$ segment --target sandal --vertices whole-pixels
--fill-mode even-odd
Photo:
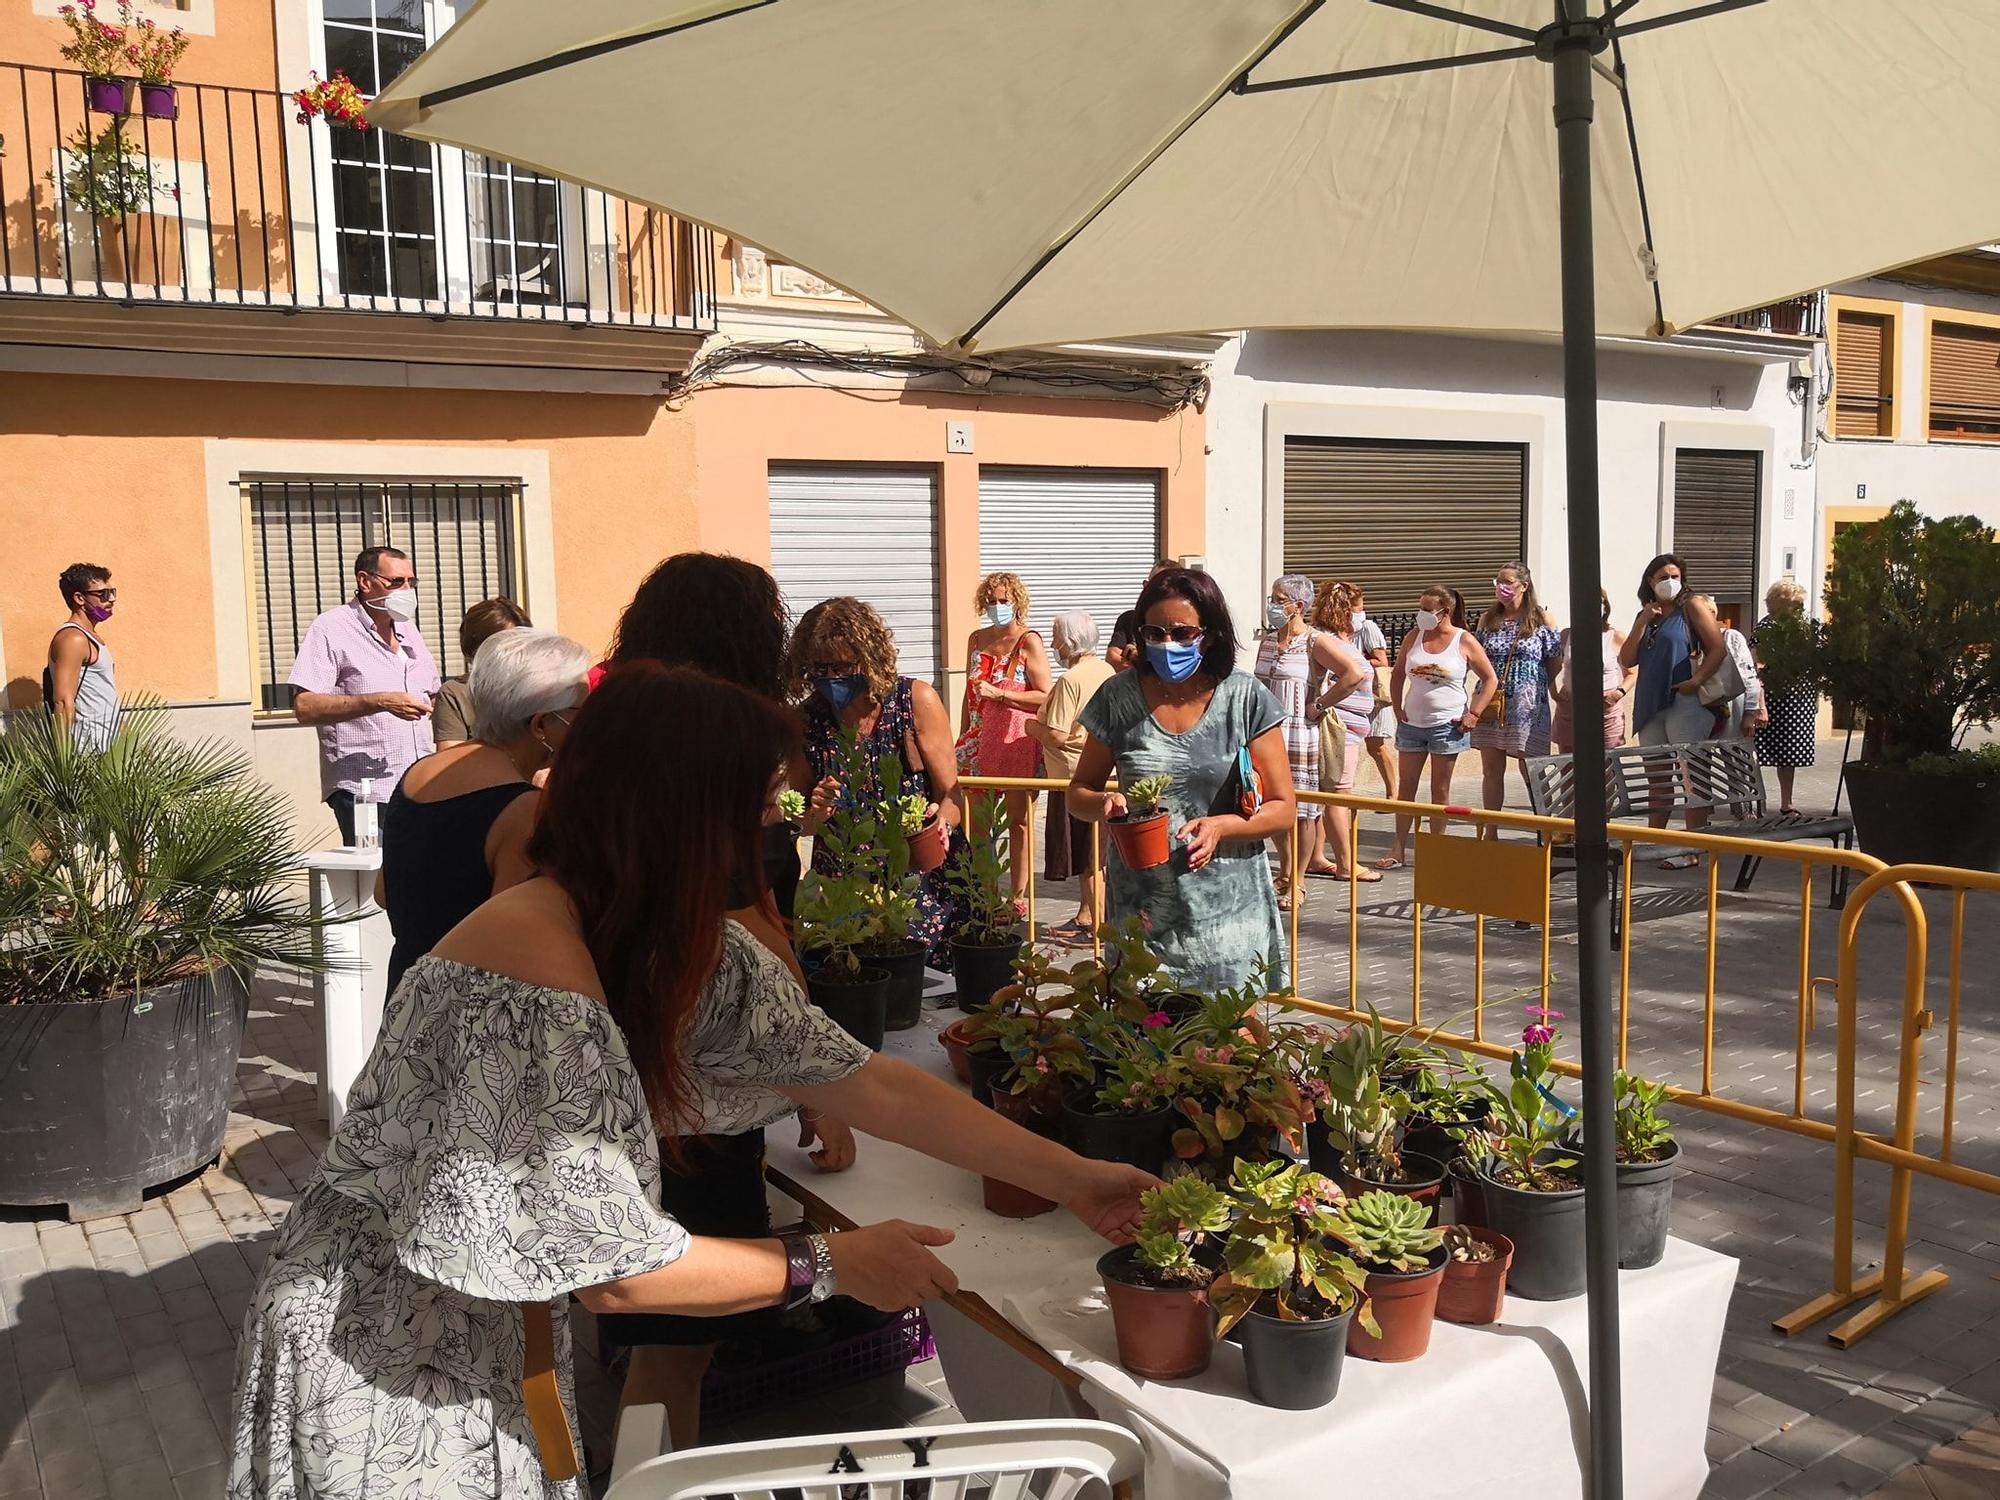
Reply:
[[[1379,883],[1383,878],[1382,874],[1375,870],[1367,867],[1362,867],[1355,871],[1352,877],[1354,881],[1361,883]],[[1343,871],[1338,878],[1346,882],[1351,877]]]
[[[1700,864],[1699,858],[1692,854],[1683,854],[1669,857],[1660,861],[1657,867],[1663,870],[1681,870],[1693,868]]]
[[[1347,878],[1344,872],[1331,865],[1308,865],[1304,873],[1309,878],[1338,879],[1343,880]]]
[[[1373,862],[1371,868],[1378,872],[1383,872],[1399,870],[1406,867],[1406,860],[1393,856],[1386,856]]]

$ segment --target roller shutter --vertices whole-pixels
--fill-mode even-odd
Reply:
[[[936,683],[940,682],[936,479],[931,469],[873,465],[773,464],[769,473],[773,573],[795,618],[825,598],[849,594],[874,606],[894,632],[902,674]]]
[[[1834,437],[1839,438],[1893,436],[1894,430],[1892,399],[1895,321],[1886,315],[1839,309],[1834,316],[1832,348],[1835,382]]]
[[[1382,619],[1414,609],[1417,592],[1433,583],[1457,587],[1475,608],[1490,599],[1492,574],[1504,564],[1524,559],[1525,545],[1527,448],[1520,445],[1288,437],[1284,452],[1284,571],[1304,574],[1318,584],[1335,578],[1361,585],[1371,613]]]
[[[1933,324],[1929,355],[1929,431],[1934,438],[2000,438],[2000,329],[1939,321]]]
[[[1761,454],[1755,451],[1684,449],[1676,450],[1672,550],[1680,556],[1693,589],[1713,595],[1722,614],[1740,627],[1755,620],[1758,595],[1757,564],[1757,525],[1761,484]]]
[[[984,467],[980,475],[980,568],[982,575],[1003,570],[1019,574],[1031,594],[1031,624],[1047,638],[1053,616],[1069,610],[1089,610],[1106,641],[1119,614],[1133,606],[1159,551],[1158,479],[1154,472],[1072,468]]]

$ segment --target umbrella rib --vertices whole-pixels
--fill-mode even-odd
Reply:
[[[1663,328],[1665,320],[1656,252],[1630,89],[1626,85],[1626,66],[1616,29],[1611,32],[1611,48],[1618,85],[1618,92],[1625,123],[1628,148],[1631,158],[1645,244],[1651,263],[1650,285],[1656,313],[1656,324]],[[1638,0],[1623,0],[1622,10]]]
[[[1156,160],[1201,121],[1228,92],[1244,92],[1248,74],[1288,40],[1324,4],[1326,0],[1305,0],[1298,10],[1233,73],[1233,83],[1220,85],[1200,107],[1156,145],[1095,207],[1045,250],[1028,270],[983,314],[961,333],[957,342],[968,350],[979,332],[1014,300],[1064,249],[1122,195]]]
[[[1615,34],[1630,36],[1744,8],[1765,2],[1765,0],[1711,0],[1711,2],[1680,11],[1639,21],[1617,24]]]
[[[1471,28],[1480,29],[1532,43],[1538,34],[1533,30],[1474,13],[1456,11],[1427,0],[1373,0],[1377,4]]]
[[[1536,50],[1532,43],[1520,46],[1350,70],[1259,82],[1240,81],[1235,91],[1246,95],[1442,70],[1533,56]]]
[[[636,45],[686,32],[720,20],[731,18],[774,4],[778,0],[751,0],[745,4],[691,21],[582,46],[421,95],[417,107],[424,109]]]

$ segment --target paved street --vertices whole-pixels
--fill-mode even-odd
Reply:
[[[0,1222],[0,1497],[215,1497],[232,1369],[232,1340],[271,1233],[311,1170],[324,1137],[310,1066],[313,1012],[294,987],[258,987],[226,1154],[218,1167],[150,1201],[141,1213],[76,1226],[16,1209]],[[1912,1268],[1946,1267],[1951,1284],[1850,1351],[1835,1350],[1818,1330],[1789,1341],[1769,1332],[1770,1320],[1824,1287],[1833,1191],[1829,1150],[1794,1136],[1684,1109],[1677,1116],[1689,1168],[1676,1187],[1675,1232],[1742,1260],[1716,1389],[1709,1438],[1715,1500],[1766,1495],[1961,1500],[2000,1493],[2000,1205],[1969,1193],[1918,1185]],[[1715,1090],[1733,1097],[1790,1104],[1797,933],[1795,886],[1770,864],[1748,897],[1723,893]],[[1635,1065],[1682,1079],[1699,1048],[1704,890],[1695,874],[1647,870],[1635,895],[1632,1046]],[[1991,1167],[2000,1146],[2000,1035],[1991,995],[2000,928],[1974,909],[1966,947],[1957,1143],[1960,1161]],[[949,1396],[934,1365],[732,1427],[722,1436],[952,1419]],[[1884,907],[1865,922],[1863,1114],[1885,1126],[1894,1067],[1889,1045],[1900,968],[1901,920]],[[1408,876],[1397,876],[1363,896],[1364,990],[1392,1014],[1408,1002]],[[1307,993],[1344,993],[1345,892],[1317,882],[1305,915]],[[1469,971],[1470,929],[1446,918],[1425,927],[1426,1015],[1449,1015]],[[1489,930],[1490,995],[1533,970],[1538,942],[1501,922]],[[1930,893],[1932,1004],[1940,1018],[1925,1076],[1935,1082],[1941,1062],[1949,903]],[[1808,1052],[1808,1111],[1830,1113],[1833,1005],[1826,991]],[[1863,1262],[1879,1253],[1887,1174],[1864,1167],[1857,1197]],[[612,1396],[591,1359],[579,1368],[586,1441],[604,1452]],[[1813,973],[1833,974],[1835,923],[1815,912]],[[1956,1448],[1882,1488],[1900,1469],[1969,1433]],[[1044,892],[1043,913],[1063,916],[1064,891]],[[1831,799],[1816,778],[1802,798],[1809,807]],[[1516,1019],[1495,1008],[1488,1027],[1497,1036]]]

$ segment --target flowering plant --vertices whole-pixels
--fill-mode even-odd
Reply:
[[[131,19],[129,0],[121,0],[121,9],[128,21],[125,50],[127,61],[134,66],[142,82],[158,84],[168,82],[191,40],[179,26],[164,32],[150,18]]]
[[[1302,1152],[1307,1108],[1293,1076],[1288,1038],[1275,1035],[1253,1012],[1266,993],[1266,975],[1261,972],[1240,989],[1219,991],[1196,1016],[1179,1026],[1187,1088],[1177,1106],[1188,1123],[1175,1131],[1172,1144],[1176,1156],[1202,1170],[1219,1171],[1228,1156],[1258,1161],[1270,1160],[1281,1140]]]
[[[293,96],[297,108],[296,119],[300,124],[313,118],[322,117],[333,123],[364,131],[370,127],[364,115],[366,101],[356,86],[343,71],[336,70],[330,78],[322,80],[316,72],[310,73],[311,83],[295,92]]]
[[[1177,1099],[1192,1087],[1181,1035],[1162,1012],[1149,1012],[1136,1024],[1124,1021],[1107,1009],[1095,1008],[1079,1011],[1078,1019],[1095,1067],[1093,1101],[1112,1113],[1141,1113]]]
[[[70,32],[71,40],[61,48],[61,55],[86,73],[99,76],[119,73],[125,62],[126,26],[108,24],[97,17],[95,0],[76,0],[59,7],[58,14]],[[121,4],[121,21],[129,17],[129,4]]]
[[[1080,1031],[1067,1022],[1068,997],[1064,973],[1044,955],[1030,952],[1017,961],[1018,981],[1000,988],[978,1014],[982,1031],[996,1038],[1009,1059],[1009,1067],[995,1080],[994,1088],[1015,1095],[1039,1095],[1045,1112],[1053,1113],[1056,1090],[1064,1086],[1091,1085],[1096,1073]]]
[[[1491,1147],[1508,1184],[1528,1191],[1558,1191],[1572,1185],[1565,1176],[1577,1160],[1561,1148],[1564,1137],[1574,1126],[1578,1111],[1561,1100],[1546,1081],[1551,1075],[1557,1031],[1553,1023],[1562,1013],[1532,1005],[1528,1013],[1535,1018],[1523,1028],[1521,1048],[1514,1053],[1506,1086],[1488,1080],[1485,1086],[1491,1105],[1488,1127]]]
[[[1346,1201],[1335,1183],[1297,1163],[1274,1161],[1259,1163],[1237,1160],[1228,1185],[1236,1201],[1235,1222],[1225,1248],[1226,1276],[1209,1293],[1223,1333],[1259,1306],[1283,1320],[1323,1320],[1359,1305],[1361,1321],[1370,1334],[1379,1336],[1380,1330],[1365,1302],[1365,1274],[1347,1252]]]

